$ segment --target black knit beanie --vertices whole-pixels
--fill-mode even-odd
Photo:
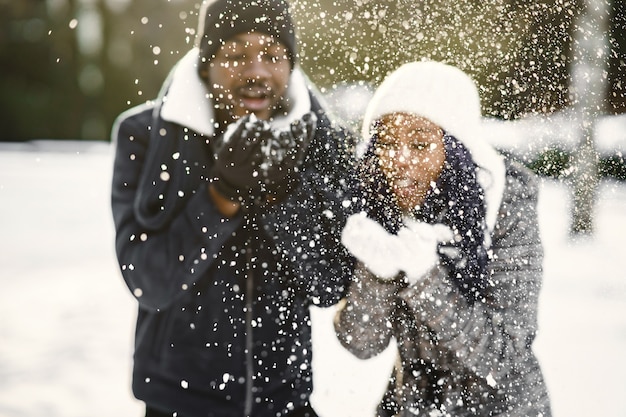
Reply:
[[[292,69],[296,61],[297,51],[295,31],[286,1],[276,0],[205,0],[202,5],[199,17],[199,25],[196,40],[196,45],[199,49],[199,62],[198,69],[200,73],[214,57],[216,52],[223,44],[234,36],[243,33],[249,33],[255,31],[264,33],[272,36],[287,48]]]

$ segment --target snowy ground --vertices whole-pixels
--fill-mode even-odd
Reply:
[[[0,144],[0,417],[80,417],[141,416],[143,406],[130,395],[131,351],[135,306],[117,271],[113,251],[113,233],[109,210],[110,148],[105,143],[37,142],[28,145]],[[622,264],[626,251],[626,184],[603,183],[599,193],[595,236],[574,241],[568,239],[569,196],[564,185],[547,179],[542,186],[540,217],[546,253],[544,286],[540,303],[540,334],[534,348],[542,364],[553,401],[554,417],[626,417],[626,366],[626,273]],[[393,357],[391,349],[372,361],[358,361],[342,350],[333,336],[331,324],[332,310],[314,310],[316,391],[313,401],[323,417],[368,417],[380,397]]]

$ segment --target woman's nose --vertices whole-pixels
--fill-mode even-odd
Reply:
[[[398,150],[397,156],[396,159],[399,164],[403,166],[407,166],[410,165],[412,159],[410,149],[406,146],[401,146]]]

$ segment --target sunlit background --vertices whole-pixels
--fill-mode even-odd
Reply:
[[[446,0],[440,1],[388,0],[292,0],[292,9],[299,32],[302,66],[323,92],[347,84],[376,85],[386,73],[404,62],[425,58],[441,60],[460,66],[480,82],[485,115],[505,119],[514,119],[532,113],[551,114],[575,103],[572,92],[573,64],[580,60],[580,48],[599,39],[603,44],[594,50],[600,63],[601,112],[610,114],[626,112],[626,6],[624,0]],[[69,139],[108,140],[111,123],[117,114],[129,107],[153,98],[170,68],[194,42],[199,0],[0,0],[0,105],[2,121],[0,140],[9,141],[32,139]],[[580,21],[583,15],[595,12],[599,14],[586,26]],[[590,77],[588,68],[582,70],[584,77]]]
[[[622,265],[626,220],[626,0],[291,0],[292,9],[299,36],[301,64],[337,115],[355,128],[372,91],[387,73],[408,60],[434,59],[460,66],[480,83],[487,140],[542,175],[541,224],[546,250],[545,278],[540,313],[540,335],[536,347],[546,373],[557,417],[600,416],[625,417],[623,401],[625,364],[626,277]],[[129,393],[135,303],[116,270],[109,204],[111,153],[109,138],[112,122],[120,112],[154,98],[171,67],[193,44],[198,18],[199,0],[0,0],[0,317],[0,415],[54,417],[140,415],[143,407]],[[317,360],[315,403],[323,416],[363,417],[377,403],[388,369],[351,363],[346,352],[336,347],[329,317],[314,313]]]

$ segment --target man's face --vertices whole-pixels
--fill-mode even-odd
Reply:
[[[217,51],[214,59],[210,61],[207,75],[209,86],[214,98],[218,113],[229,122],[248,114],[253,113],[260,119],[268,120],[280,109],[288,83],[291,69],[287,49],[271,36],[258,32],[238,34],[230,39]]]
[[[442,129],[428,119],[409,113],[391,113],[380,118],[377,128],[378,139],[375,148],[383,172],[387,178],[401,209],[405,211],[410,211],[415,207],[422,204],[428,191],[437,180],[442,170],[445,159],[445,154]]]

